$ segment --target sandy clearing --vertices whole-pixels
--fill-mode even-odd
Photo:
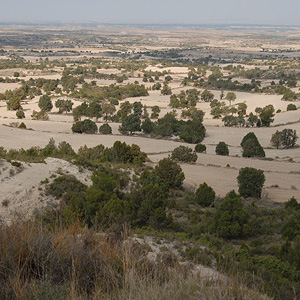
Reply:
[[[31,216],[35,209],[40,209],[46,206],[57,203],[58,202],[51,197],[45,196],[43,191],[44,185],[40,182],[47,179],[51,182],[50,176],[59,170],[59,172],[76,176],[82,183],[89,185],[91,184],[91,172],[85,170],[81,173],[78,167],[60,159],[52,158],[47,158],[44,163],[34,163],[30,164],[26,163],[22,163],[23,167],[21,169],[11,166],[11,164],[3,160],[0,160],[0,180],[1,184],[0,207],[0,219],[4,221],[9,222],[18,215],[27,218]],[[3,201],[7,201],[8,203],[7,207],[3,205]]]
[[[300,164],[296,163],[269,161],[254,159],[231,157],[226,157],[206,154],[199,155],[196,164],[180,164],[185,174],[185,184],[197,188],[201,183],[205,182],[213,187],[217,194],[222,197],[231,190],[238,190],[238,185],[236,180],[239,170],[244,167],[253,167],[259,169],[264,170],[266,178],[266,182],[264,186],[263,198],[278,202],[288,201],[287,200],[294,196],[299,198],[300,194]],[[165,157],[165,155],[161,154],[159,155],[150,155],[149,158],[156,163],[161,159]],[[226,167],[228,163],[231,167]],[[275,188],[276,184],[280,187]]]
[[[142,150],[148,153],[157,153],[171,151],[176,147],[185,143],[180,143],[161,139],[161,140],[135,136],[109,135],[102,135],[72,134],[52,132],[46,132],[26,130],[4,126],[0,126],[1,145],[6,149],[18,149],[22,148],[27,149],[33,146],[37,146],[44,147],[49,142],[50,138],[54,138],[57,143],[64,141],[69,142],[76,151],[81,146],[86,145],[90,147],[102,144],[107,147],[111,147],[115,141],[121,141],[130,144],[136,144],[140,146]]]
[[[3,93],[8,90],[13,90],[20,87],[22,85],[19,83],[5,83],[1,82],[0,85],[0,93]],[[1,104],[1,100],[0,102]]]

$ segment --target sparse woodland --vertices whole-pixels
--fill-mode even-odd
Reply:
[[[207,46],[191,47],[181,44],[181,48],[152,50],[146,36],[145,50],[132,51],[141,42],[137,36],[119,40],[114,36],[103,38],[104,54],[77,50],[92,47],[95,37],[92,33],[87,40],[75,30],[73,39],[62,31],[60,51],[53,51],[57,35],[49,36],[48,49],[37,40],[29,51],[27,37],[9,41],[13,45],[23,43],[18,52],[4,48],[0,51],[0,134],[4,136],[0,149],[0,175],[3,193],[11,188],[11,196],[0,197],[0,299],[142,299],[300,299],[300,202],[298,136],[299,132],[300,68],[299,60],[286,57],[276,57],[263,51],[254,58],[250,52],[233,54],[227,49],[223,53]],[[50,158],[74,167],[74,171],[58,169],[50,172],[26,190],[28,205],[32,205],[32,214],[23,218],[19,211],[13,219],[8,219],[13,213],[15,197],[22,193],[18,190],[17,178],[34,166],[46,169]],[[3,37],[3,44],[9,43],[8,37]]]

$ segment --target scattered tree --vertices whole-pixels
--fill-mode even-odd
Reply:
[[[221,141],[221,143],[220,141],[216,147],[216,150],[215,151],[217,155],[223,155],[225,156],[229,155],[229,151],[228,146],[226,143]]]
[[[99,133],[102,134],[106,134],[104,135],[108,134],[112,134],[112,129],[110,125],[106,123],[104,124],[103,125],[99,127]]]
[[[261,198],[262,189],[265,182],[265,176],[263,171],[261,170],[249,167],[245,167],[245,168],[240,169],[237,179],[239,186],[239,191],[240,195],[246,197],[250,197]]]
[[[211,206],[214,202],[215,198],[215,193],[213,189],[204,182],[204,183],[199,186],[195,193],[195,198],[194,198],[197,203],[202,206],[205,207]]]
[[[183,146],[179,146],[173,150],[171,157],[174,161],[175,160],[183,162],[196,162],[197,158],[198,158],[197,155],[191,148]]]
[[[171,187],[181,187],[183,183],[183,181],[185,177],[181,167],[174,161],[170,158],[165,158],[161,160],[160,160],[158,164],[155,168],[155,174],[159,177],[166,181],[169,185]]]
[[[40,109],[47,112],[51,111],[53,107],[52,102],[50,96],[49,97],[46,93],[45,95],[41,96],[39,100],[38,105]]]
[[[249,132],[243,139],[241,143],[242,151],[242,156],[245,157],[265,157],[265,152],[263,148],[260,144],[256,136],[253,132]]]
[[[226,96],[226,100],[228,100],[230,104],[231,107],[231,102],[235,101],[237,97],[235,93],[236,92],[228,92]]]
[[[200,143],[196,145],[195,148],[195,152],[199,153],[203,153],[206,152],[206,146],[202,144],[201,145]]]

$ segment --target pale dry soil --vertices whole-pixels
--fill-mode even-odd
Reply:
[[[47,158],[44,163],[22,163],[21,167],[17,167],[13,166],[8,162],[4,160],[0,160],[0,183],[1,187],[0,206],[0,220],[9,223],[17,216],[23,218],[27,218],[31,217],[35,210],[51,205],[57,204],[57,200],[44,195],[44,189],[47,181],[52,182],[56,176],[60,176],[60,174],[66,174],[73,175],[84,184],[91,185],[91,174],[88,170],[80,171],[78,167],[63,160],[55,158]]]

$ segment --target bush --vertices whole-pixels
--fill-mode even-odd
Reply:
[[[96,133],[98,128],[97,127],[96,123],[88,119],[87,119],[83,121],[79,121],[75,123],[72,127],[72,131],[76,133],[81,133],[92,134]]]
[[[25,114],[22,110],[18,110],[16,113],[17,118],[20,119],[25,118]]]
[[[13,161],[12,160],[11,165],[16,167],[20,167],[23,165],[21,163],[16,161]]]
[[[111,162],[125,163],[140,164],[140,165],[144,163],[147,157],[145,153],[141,151],[139,146],[134,144],[132,144],[132,146],[127,145],[125,142],[123,143],[119,141],[116,141],[113,146],[112,148],[105,148],[102,155],[101,160],[101,161],[106,162],[106,161]]]
[[[226,156],[229,155],[229,151],[228,146],[225,142],[219,142],[217,146],[216,145],[216,149],[215,151],[217,155],[222,155]]]
[[[206,207],[212,205],[215,199],[215,193],[213,189],[204,182],[203,184],[200,184],[199,188],[196,190],[195,195],[195,201],[200,205]]]
[[[198,158],[197,155],[191,148],[183,146],[178,146],[180,147],[175,148],[172,153],[171,158],[178,161],[185,162],[196,162],[197,158]]]
[[[21,100],[17,98],[11,98],[13,99],[9,99],[7,102],[7,109],[10,110],[18,110],[22,109],[21,102]]]
[[[129,131],[131,135],[134,131],[141,131],[141,121],[139,116],[134,114],[130,114],[132,115],[127,116],[122,120],[122,124],[119,128],[119,131],[124,134],[127,134]]]
[[[165,158],[161,160],[160,160],[158,164],[155,168],[155,171],[156,175],[166,181],[170,187],[181,187],[183,183],[183,181],[185,177],[181,167],[175,162],[170,158]]]
[[[100,125],[99,132],[101,134],[112,134],[112,129],[110,125],[106,123],[104,124],[101,126]]]
[[[53,106],[51,100],[51,99],[48,95],[44,95],[40,97],[38,104],[39,108],[43,111],[47,111],[48,112],[52,110]]]
[[[216,211],[214,218],[214,221],[212,227],[213,231],[219,236],[224,238],[231,239],[251,234],[252,228],[248,224],[249,216],[243,207],[243,203],[239,197],[234,197],[226,196]]]
[[[156,127],[154,122],[153,122],[148,118],[146,118],[143,122],[141,126],[141,129],[147,134],[148,134],[152,133],[155,129],[155,127]]]
[[[27,128],[25,124],[22,122],[19,126],[20,129],[26,129]]]
[[[243,139],[241,143],[242,151],[243,151],[242,154],[243,157],[265,157],[265,153],[257,138],[253,132],[249,132]]]
[[[31,116],[33,120],[40,120],[45,121],[49,120],[49,117],[46,111],[42,110],[39,112],[38,112],[34,110],[33,111],[33,112]]]
[[[297,110],[297,106],[293,104],[288,104],[287,107],[287,111]]]
[[[262,188],[265,182],[265,179],[264,172],[261,170],[249,167],[245,167],[245,168],[240,169],[237,179],[239,186],[239,192],[241,196],[248,197],[250,197],[261,198]]]
[[[279,131],[277,130],[272,136],[271,141],[272,145],[276,147],[277,149],[281,146],[285,148],[289,148],[294,147],[298,138],[296,130],[288,129],[284,129],[283,131]]]
[[[197,144],[195,147],[195,152],[200,153],[206,152],[206,146],[202,144]]]

